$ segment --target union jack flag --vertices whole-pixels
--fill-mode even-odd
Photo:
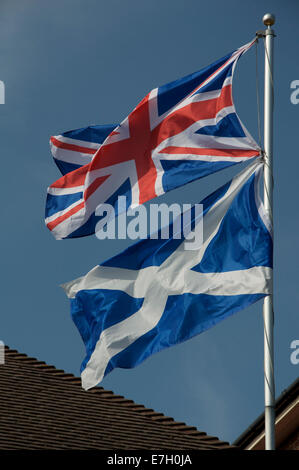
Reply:
[[[203,69],[181,79],[151,90],[120,125],[95,126],[68,132],[51,138],[50,143],[54,159],[64,176],[49,187],[46,208],[46,225],[57,239],[80,237],[94,233],[96,224],[100,217],[96,215],[96,208],[103,203],[115,204],[119,195],[127,196],[128,207],[135,207],[168,191],[237,163],[256,157],[261,154],[261,150],[239,119],[234,106],[232,94],[232,78],[236,64],[241,55],[251,47],[255,40],[254,40]]]

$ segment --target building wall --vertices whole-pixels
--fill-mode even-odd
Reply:
[[[299,428],[284,442],[281,446],[280,445],[278,450],[299,450]]]

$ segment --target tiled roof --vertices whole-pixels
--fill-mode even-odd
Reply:
[[[96,387],[87,392],[82,389],[80,379],[54,367],[11,349],[5,346],[5,364],[0,365],[0,388],[1,392],[0,409],[0,449],[101,449],[105,450],[116,449],[142,449],[157,450],[166,449],[189,450],[196,449],[200,450],[233,449],[229,444],[198,430],[144,407],[100,387]]]

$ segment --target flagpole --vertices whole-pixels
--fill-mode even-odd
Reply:
[[[263,18],[263,22],[267,28],[264,32],[265,58],[264,99],[264,157],[265,161],[264,170],[264,203],[265,209],[273,225],[273,155],[273,105],[274,97],[273,74],[273,48],[274,32],[271,27],[275,22],[275,16],[271,14],[266,14]],[[263,306],[264,326],[264,377],[265,399],[265,450],[275,450],[275,394],[274,371],[274,343],[273,339],[274,327],[273,300],[273,294],[265,297]],[[271,285],[273,293],[273,277],[271,278]]]

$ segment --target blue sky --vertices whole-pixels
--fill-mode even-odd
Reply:
[[[60,176],[51,158],[48,144],[49,136],[88,125],[120,122],[150,89],[200,69],[252,39],[256,31],[263,28],[262,17],[268,10],[276,14],[275,65],[275,136],[274,140],[275,218],[275,367],[277,396],[297,378],[299,367],[290,363],[290,342],[299,338],[298,240],[299,224],[297,201],[299,164],[298,145],[298,129],[299,107],[290,103],[290,82],[299,78],[298,46],[299,36],[298,23],[299,6],[297,0],[240,2],[235,0],[202,2],[195,0],[108,0],[54,0],[41,2],[37,0],[15,1],[2,0],[0,8],[0,78],[6,85],[6,103],[0,106],[0,141],[2,168],[1,295],[0,339],[10,346],[77,375],[84,355],[83,344],[70,317],[68,301],[59,285],[84,274],[93,267],[124,248],[129,241],[100,241],[94,237],[56,242],[43,223],[46,188]],[[233,441],[263,410],[263,336],[262,303],[260,302],[191,340],[159,353],[132,370],[115,370],[101,383],[104,387],[223,439]],[[239,61],[234,80],[234,98],[237,111],[243,122],[257,140],[257,131],[255,52],[254,48]],[[229,179],[240,169],[227,170],[174,191],[162,197],[161,201],[195,203]],[[258,56],[261,97],[263,74],[263,51],[260,43]]]

